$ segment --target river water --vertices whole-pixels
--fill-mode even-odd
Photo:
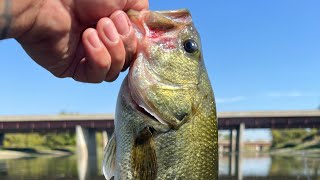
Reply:
[[[308,157],[303,154],[292,156],[283,157],[281,156],[271,156],[267,154],[260,155],[256,154],[252,154],[250,155],[243,155],[242,157],[232,156],[220,156],[219,171],[219,179],[224,180],[249,180],[253,179],[260,180],[309,180],[320,180],[320,157]],[[46,157],[30,158],[10,160],[0,160],[0,180],[49,180],[53,179],[66,180],[104,180],[104,178],[101,174],[101,162],[94,159],[88,160],[82,158],[78,158],[75,156],[55,157]],[[102,159],[99,156],[98,159]]]

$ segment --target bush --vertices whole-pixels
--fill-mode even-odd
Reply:
[[[29,148],[45,147],[53,149],[54,148],[62,148],[68,146],[74,146],[75,144],[75,133],[67,132],[65,133],[31,133],[25,134],[21,133],[15,134],[6,134],[5,136],[4,147],[18,148],[22,148],[31,147]]]
[[[281,147],[286,144],[290,146],[290,147],[295,145],[293,144],[297,144],[297,142],[301,142],[304,140],[312,138],[308,136],[310,136],[315,135],[317,131],[314,129],[289,129],[287,130],[272,130],[272,148],[276,148]]]

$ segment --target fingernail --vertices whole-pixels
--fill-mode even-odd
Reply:
[[[115,22],[114,22],[116,27],[117,27],[118,32],[122,35],[127,35],[129,32],[129,21],[126,14],[122,12],[121,12],[117,14],[115,18]]]
[[[101,47],[102,44],[100,40],[94,30],[93,30],[89,33],[88,38],[88,40],[92,47],[97,48]]]
[[[119,36],[118,32],[116,28],[112,22],[113,21],[108,20],[110,21],[105,21],[104,25],[103,30],[106,36],[111,42],[115,42],[118,41],[119,37]]]

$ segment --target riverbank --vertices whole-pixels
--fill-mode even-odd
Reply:
[[[311,157],[315,157],[319,158],[320,156],[320,131],[317,129],[292,129],[288,130],[272,130],[273,143],[270,152],[271,156],[273,154],[281,156],[296,156]]]
[[[73,155],[74,153],[68,150],[56,150],[44,149],[38,150],[27,148],[8,148],[4,149],[0,149],[0,159],[13,159],[26,158],[44,156],[64,156]]]
[[[283,149],[273,150],[268,153],[271,155],[282,156],[286,156],[290,157],[294,156],[305,157],[311,158],[314,157],[319,158],[320,156],[320,149],[303,149],[299,150],[291,148],[285,148],[287,149]]]

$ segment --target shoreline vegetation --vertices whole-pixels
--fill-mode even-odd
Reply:
[[[283,157],[296,155],[302,157],[320,157],[320,130],[318,129],[284,129],[280,130],[273,130],[271,131],[272,137],[272,144],[270,148],[269,153],[271,155],[283,156],[285,156]]]
[[[62,133],[28,133],[26,134],[22,133],[10,134],[6,134],[2,148],[0,148],[0,159],[8,159],[23,158],[45,156],[61,156],[74,155],[76,152],[76,139],[75,132],[64,132]],[[96,136],[97,148],[102,149],[104,145],[102,138],[102,133],[97,131]]]

